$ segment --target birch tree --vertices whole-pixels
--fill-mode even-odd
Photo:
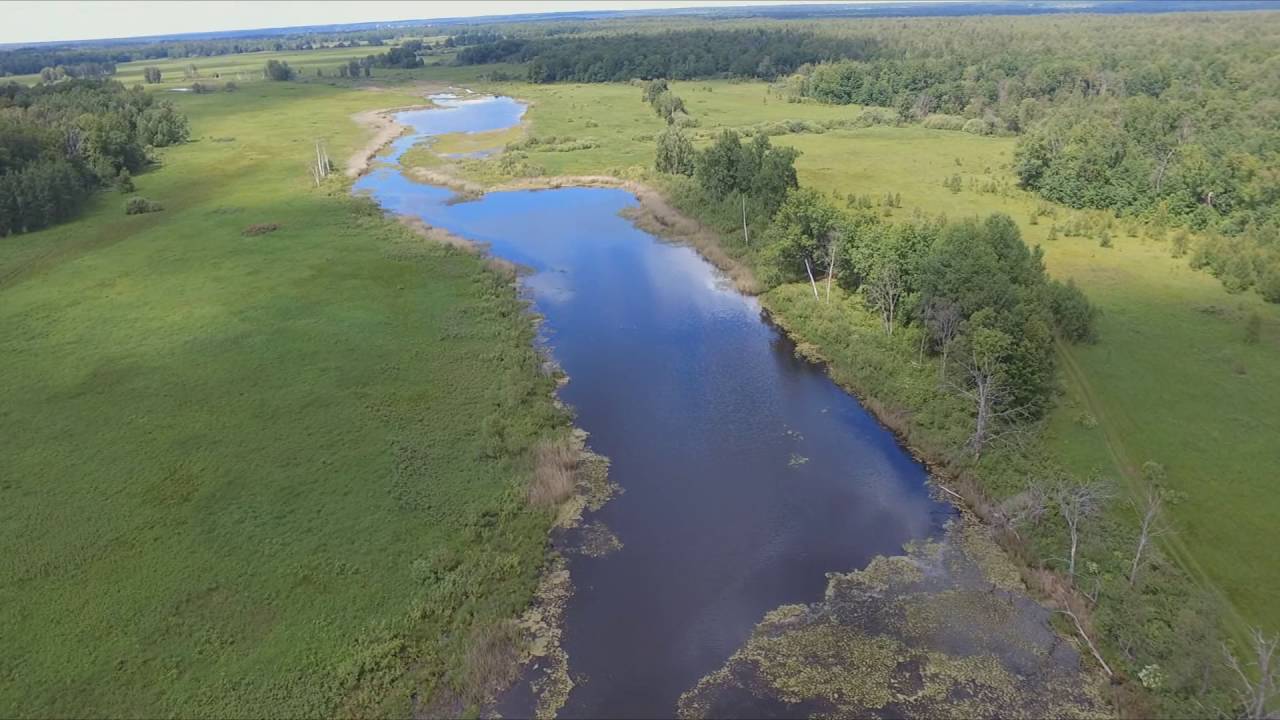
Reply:
[[[1076,562],[1084,522],[1102,510],[1105,502],[1110,496],[1110,486],[1104,481],[1097,480],[1079,484],[1066,481],[1058,483],[1053,490],[1052,499],[1067,526],[1069,537],[1068,569],[1070,576],[1075,577]]]
[[[874,270],[865,287],[868,300],[881,314],[886,333],[892,336],[895,323],[895,317],[898,306],[905,291],[905,283],[897,261],[893,258],[883,258]]]
[[[1133,563],[1129,569],[1129,588],[1138,582],[1138,571],[1142,566],[1142,557],[1152,540],[1172,531],[1165,523],[1164,512],[1165,495],[1152,476],[1160,466],[1150,461],[1143,469],[1143,474],[1147,476],[1147,490],[1138,509],[1142,517],[1138,526],[1138,546],[1133,553]],[[1157,473],[1164,474],[1162,467]]]
[[[1005,377],[1004,357],[1013,341],[1006,333],[979,324],[968,337],[964,379],[956,386],[960,393],[970,399],[974,405],[975,426],[969,440],[969,446],[977,460],[996,432],[996,421],[1014,411],[1001,407],[1009,400],[1010,393]]]
[[[1274,707],[1280,698],[1280,668],[1274,661],[1277,648],[1280,644],[1280,636],[1266,637],[1261,629],[1253,628],[1250,634],[1250,649],[1254,657],[1247,665],[1241,662],[1227,645],[1223,645],[1227,667],[1233,671],[1238,679],[1237,693],[1244,717],[1253,720],[1262,720],[1280,716],[1268,712],[1268,707]]]

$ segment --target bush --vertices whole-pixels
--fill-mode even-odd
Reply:
[[[1246,318],[1244,341],[1248,344],[1256,344],[1260,342],[1261,334],[1261,317],[1255,310]]]
[[[294,79],[294,72],[287,62],[274,60],[268,60],[264,68],[264,77],[269,80],[276,81],[288,81]]]
[[[1096,340],[1095,320],[1101,312],[1092,305],[1082,291],[1070,279],[1065,284],[1052,279],[1047,285],[1048,302],[1055,326],[1061,336],[1071,342],[1092,342]]]
[[[115,186],[118,191],[123,194],[129,194],[135,192],[136,188],[131,175],[127,169],[121,171],[120,175],[116,177]]]
[[[126,203],[125,208],[126,215],[130,215],[143,214],[162,211],[164,209],[160,203],[140,197],[130,198]]]
[[[1273,303],[1280,303],[1280,259],[1276,259],[1268,266],[1261,271],[1257,283],[1259,292],[1266,301]]]
[[[966,121],[963,117],[953,115],[939,114],[929,114],[922,122],[923,126],[930,129],[961,131],[965,129]]]

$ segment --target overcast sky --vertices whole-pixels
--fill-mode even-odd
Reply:
[[[435,0],[428,1],[272,0],[229,2],[217,1],[155,2],[140,0],[84,1],[48,1],[44,2],[0,0],[0,43],[12,43],[128,37],[151,35],[343,23],[585,10],[606,10],[789,4],[794,0],[645,0],[629,1],[607,0],[507,0],[479,1]]]

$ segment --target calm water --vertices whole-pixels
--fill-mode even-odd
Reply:
[[[360,180],[356,189],[370,193],[385,208],[488,244],[492,253],[534,269],[522,282],[545,320],[544,333],[555,357],[571,379],[560,394],[575,410],[592,449],[611,458],[611,477],[624,491],[591,518],[607,524],[624,548],[602,558],[574,556],[570,564],[576,590],[566,614],[565,648],[577,683],[562,717],[651,717],[672,715],[679,695],[725,661],[767,611],[786,603],[815,601],[825,591],[825,573],[860,568],[875,554],[895,554],[907,540],[934,534],[949,515],[949,507],[929,499],[925,470],[852,398],[831,382],[821,369],[794,356],[792,343],[766,321],[756,300],[741,295],[691,249],[660,242],[617,214],[637,201],[622,190],[581,188],[493,193],[473,202],[445,204],[452,192],[409,181],[393,166],[383,166]],[[423,133],[455,131],[464,120],[481,129],[518,121],[522,107],[508,99],[494,99],[406,117]]]

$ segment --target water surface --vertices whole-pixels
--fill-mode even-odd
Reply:
[[[925,470],[851,397],[834,384],[820,368],[795,356],[793,344],[766,320],[756,300],[735,292],[722,275],[689,248],[665,243],[638,229],[617,213],[637,201],[623,190],[586,188],[491,193],[478,200],[448,205],[451,191],[410,181],[394,166],[382,166],[356,184],[386,208],[489,245],[490,252],[533,269],[521,282],[545,321],[543,336],[571,381],[561,390],[595,451],[611,458],[611,477],[623,491],[590,518],[607,524],[624,546],[606,557],[573,556],[570,566],[576,590],[567,610],[564,644],[576,684],[562,717],[653,717],[673,715],[678,696],[740,648],[764,613],[782,604],[815,601],[823,595],[827,572],[860,568],[876,554],[895,554],[907,540],[934,535],[951,511],[929,497]],[[483,130],[521,117],[510,99],[499,98],[401,116],[423,134],[455,131],[466,121]],[[527,715],[530,708],[517,708],[504,714]]]

